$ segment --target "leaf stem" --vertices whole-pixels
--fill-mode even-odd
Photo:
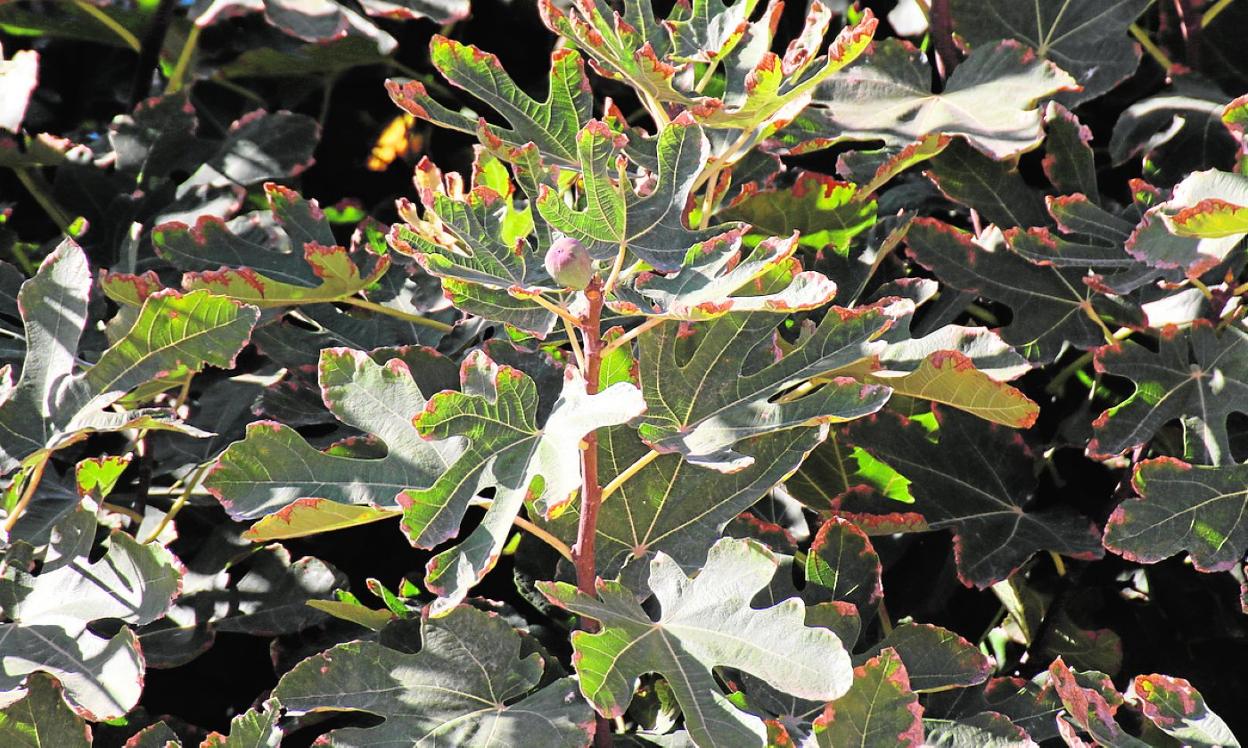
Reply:
[[[356,297],[343,297],[338,301],[363,309],[389,316],[446,333],[453,331],[453,326],[439,321],[408,313]]]
[[[1168,72],[1174,67],[1174,63],[1161,48],[1157,46],[1143,29],[1137,24],[1134,23],[1129,26],[1129,31],[1134,38],[1138,41],[1143,49],[1162,67],[1164,71]]]
[[[627,253],[626,240],[621,240],[618,252],[615,258],[606,282],[603,289],[603,296],[611,294],[620,276]]]
[[[26,481],[21,497],[3,524],[3,533],[6,540],[31,501],[42,479],[53,452],[48,449],[34,465]]]
[[[648,453],[637,460],[614,478],[602,489],[601,497],[601,501],[605,501],[608,497],[617,491],[623,484],[634,476],[661,455],[661,453],[652,449]]]
[[[1174,0],[1176,9],[1179,17],[1182,33],[1186,46],[1186,61],[1188,66],[1194,69],[1199,69],[1201,62],[1201,31],[1203,27],[1195,3],[1191,0]]]
[[[1201,27],[1208,27],[1218,15],[1236,0],[1219,0],[1201,15]]]
[[[193,23],[180,52],[173,71],[166,86],[165,93],[170,94],[175,93],[183,87],[185,76],[196,49],[201,31],[201,27],[197,23]]]
[[[1054,565],[1055,570],[1059,577],[1066,577],[1066,567],[1063,559],[1061,555],[1053,551],[1049,551],[1049,554]]]
[[[661,317],[651,317],[644,322],[631,329],[604,346],[601,352],[604,356],[617,348],[629,342],[643,333],[667,321],[667,318]]]
[[[576,544],[572,548],[578,589],[588,595],[596,595],[595,543],[597,519],[602,500],[602,489],[598,477],[598,440],[596,432],[592,432],[585,437],[582,449],[582,493]],[[587,392],[591,395],[598,392],[602,354],[601,315],[604,300],[601,281],[594,277],[585,291],[589,308],[584,321],[580,326],[585,338],[586,367],[584,371]],[[586,620],[587,630],[593,624]]]
[[[578,328],[581,322],[571,315],[565,308],[550,301],[540,294],[529,297],[535,302],[557,316],[564,321],[564,323]]]
[[[575,563],[572,551],[563,541],[548,531],[524,517],[518,515],[512,520],[515,526],[528,532],[548,545],[561,556],[570,562]],[[472,501],[472,506],[479,506],[488,510],[493,504],[493,500],[478,498]]]
[[[156,527],[142,543],[149,544],[157,540],[163,532],[187,503],[190,497],[201,482],[206,473],[215,462],[207,462],[200,465],[193,473],[189,481],[185,482],[183,491]]]
[[[579,368],[584,372],[586,365],[585,358],[580,345],[577,339],[576,328],[565,318],[561,318],[575,359]]]
[[[92,5],[84,0],[74,0],[74,5],[80,10],[93,18],[112,32],[136,53],[141,51],[141,44],[136,36],[101,9]]]

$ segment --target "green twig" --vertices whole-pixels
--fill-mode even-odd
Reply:
[[[1202,27],[1208,27],[1221,12],[1231,5],[1234,0],[1219,0],[1207,10],[1203,14],[1200,22]]]
[[[1174,66],[1174,62],[1157,46],[1143,29],[1134,23],[1129,26],[1129,31],[1134,38],[1139,42],[1144,50],[1168,73]]]
[[[83,0],[73,0],[73,4],[80,10],[89,15],[111,31],[136,53],[141,51],[141,44],[136,36],[101,9]]]
[[[196,48],[202,28],[197,24],[192,24],[191,29],[183,45],[165,90],[166,94],[177,93],[183,86],[185,77]]]
[[[357,297],[346,297],[339,300],[347,304],[412,323],[428,327],[446,333],[453,331],[453,326],[439,321],[412,314],[388,307]]]
[[[201,482],[205,474],[212,466],[214,462],[207,462],[199,466],[192,475],[191,479],[185,483],[183,491],[156,527],[142,543],[149,544],[157,540],[161,534],[188,502],[190,497]]]

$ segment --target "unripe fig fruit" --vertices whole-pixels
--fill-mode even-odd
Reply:
[[[588,252],[579,241],[569,236],[555,240],[545,255],[544,266],[556,283],[574,290],[584,290],[588,285],[594,273],[592,260]]]

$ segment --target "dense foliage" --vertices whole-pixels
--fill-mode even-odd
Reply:
[[[868,2],[512,0],[0,0],[0,745],[683,746],[1239,746],[1248,663],[1248,271],[1248,0],[911,0]]]

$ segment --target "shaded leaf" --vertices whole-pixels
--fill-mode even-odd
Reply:
[[[905,666],[910,687],[916,692],[934,691],[971,686],[985,682],[993,669],[993,663],[966,639],[947,629],[929,624],[903,623],[887,634],[884,639],[856,659],[860,661],[889,649],[893,650]]]
[[[947,284],[1005,304],[1013,311],[1013,319],[998,331],[1008,344],[1025,348],[1033,360],[1053,360],[1066,343],[1081,348],[1092,348],[1104,342],[1104,328],[1093,320],[1092,315],[1124,315],[1112,301],[1097,294],[1077,270],[1033,264],[997,242],[990,246],[976,242],[973,236],[934,219],[919,218],[913,224],[906,238],[910,255],[919,263],[935,273]]]
[[[1064,507],[1032,511],[1025,510],[1037,486],[1032,470],[1033,456],[1019,437],[958,411],[933,408],[939,427],[936,432],[937,441],[932,441],[926,429],[916,422],[887,413],[847,426],[844,433],[845,441],[868,452],[911,481],[909,488],[916,502],[905,510],[922,515],[929,529],[952,529],[959,578],[968,586],[983,588],[1008,577],[1035,552],[1045,550],[1079,558],[1098,558],[1103,552],[1093,523]],[[894,501],[878,500],[870,502],[867,515],[896,511]],[[842,511],[856,515],[852,501]],[[873,494],[881,487],[871,486]]]
[[[373,642],[360,641],[341,644],[300,663],[283,677],[272,694],[289,713],[336,712],[366,712],[384,718],[379,726],[338,728],[327,736],[335,746],[359,746],[395,743],[420,746],[469,745],[508,747],[528,744],[576,748],[587,744],[593,725],[592,710],[576,696],[574,680],[562,678],[536,690],[546,666],[540,653],[525,654],[521,637],[501,618],[467,607],[458,607],[444,617],[421,621],[421,651],[411,655]]]
[[[1217,466],[1192,465],[1172,458],[1159,458],[1138,462],[1132,482],[1140,498],[1127,500],[1116,508],[1106,525],[1105,543],[1108,548],[1134,561],[1152,563],[1186,550],[1198,568],[1209,571],[1231,569],[1248,549],[1248,524],[1244,520],[1248,507],[1248,465],[1237,464]]]
[[[754,460],[749,467],[731,474],[709,471],[683,460],[679,455],[661,455],[620,486],[601,507],[597,527],[596,555],[598,575],[612,579],[623,570],[625,581],[643,581],[654,553],[663,552],[688,573],[694,573],[705,561],[707,551],[719,537],[724,526],[763,497],[777,483],[794,470],[822,437],[820,428],[797,428],[744,440],[737,449]],[[599,431],[599,472],[604,485],[647,454],[648,448],[626,428]],[[569,510],[567,518],[561,518],[566,540],[575,538],[576,511]]]
[[[1128,28],[1149,5],[1149,0],[1112,0],[1096,3],[1070,3],[1063,0],[990,1],[953,0],[950,7],[957,34],[968,42],[973,50],[982,45],[991,45],[1002,39],[1014,39],[1035,50],[1039,56],[1051,61],[1074,77],[1083,90],[1063,94],[1061,100],[1071,105],[1101,96],[1134,73],[1140,59],[1140,50],[1128,34]]]
[[[415,376],[426,376],[421,368],[414,372],[405,359],[394,357],[380,364],[364,352],[341,348],[323,349],[318,370],[322,396],[336,418],[378,438],[388,449],[381,459],[363,459],[320,452],[293,429],[274,422],[256,422],[247,427],[247,438],[230,446],[220,456],[205,483],[234,519],[255,519],[288,506],[299,499],[308,498],[390,509],[398,506],[396,498],[407,488],[432,485],[465,449],[461,441],[431,442],[423,440],[411,420],[426,406],[426,397],[415,381]],[[431,369],[441,359],[434,354],[427,359]]]
[[[1094,423],[1095,437],[1087,446],[1091,455],[1113,455],[1146,443],[1166,424],[1177,419],[1185,419],[1190,430],[1189,441],[1199,441],[1210,462],[1223,465],[1231,461],[1231,446],[1226,421],[1232,414],[1248,410],[1248,331],[1240,325],[1230,325],[1219,334],[1208,321],[1198,320],[1186,331],[1171,327],[1163,328],[1158,349],[1155,353],[1131,340],[1097,350],[1096,365],[1099,372],[1132,379],[1136,389],[1128,399],[1103,413]]]
[[[390,265],[388,257],[375,257],[371,268],[362,272],[344,247],[337,246],[329,224],[315,201],[307,201],[291,190],[269,182],[264,186],[274,220],[267,225],[253,214],[228,223],[212,216],[202,216],[193,228],[179,222],[166,223],[153,228],[152,241],[160,255],[187,272],[182,279],[186,289],[205,289],[265,308],[329,301],[354,295],[377,281]],[[115,300],[132,303],[142,301],[118,279],[104,287]]]

